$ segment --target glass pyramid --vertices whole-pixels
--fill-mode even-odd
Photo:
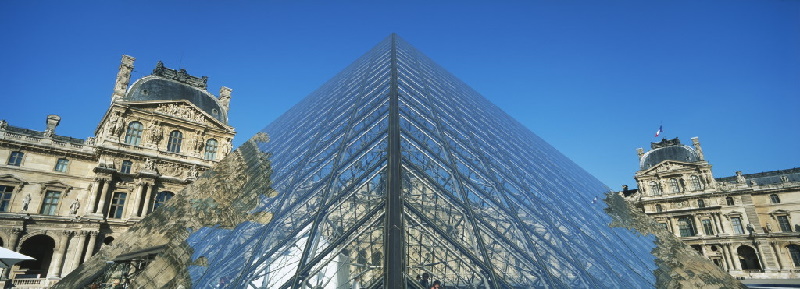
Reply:
[[[533,133],[394,34],[383,41],[263,130],[271,139],[247,143],[258,147],[249,154],[270,153],[272,188],[255,178],[244,185],[246,191],[262,191],[252,214],[270,214],[269,222],[246,221],[231,227],[207,226],[191,232],[186,241],[193,250],[192,259],[204,258],[202,265],[188,266],[191,282],[195,287],[256,288],[424,288],[438,280],[448,288],[641,288],[654,286],[653,238],[623,229],[608,227],[611,220],[603,211],[605,204],[596,201],[609,189]]]

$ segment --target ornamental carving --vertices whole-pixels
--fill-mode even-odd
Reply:
[[[163,138],[163,131],[160,126],[158,121],[154,121],[149,124],[147,128],[149,140],[150,143],[157,147]]]
[[[188,120],[200,123],[205,123],[205,118],[202,114],[191,108],[186,106],[179,105],[174,103],[168,104],[161,104],[155,108],[155,111],[161,113]]]
[[[155,69],[153,70],[152,75],[161,77],[173,80],[206,90],[207,86],[208,76],[197,77],[189,75],[185,69],[178,69],[180,70],[170,69],[165,67],[162,61],[158,61]]]

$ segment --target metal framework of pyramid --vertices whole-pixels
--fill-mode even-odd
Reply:
[[[429,283],[438,280],[448,288],[641,288],[654,286],[653,238],[623,229],[609,227],[610,217],[603,212],[604,203],[595,201],[609,191],[604,185],[501,110],[397,36],[390,36],[264,129],[271,141],[258,144],[259,151],[271,154],[273,195],[262,197],[253,212],[268,212],[273,218],[267,223],[245,222],[233,228],[205,227],[192,232],[187,241],[194,251],[193,259],[203,255],[208,264],[188,267],[192,283],[199,288],[209,285],[231,288],[424,288],[418,276],[429,275]],[[266,189],[253,182],[248,190]]]

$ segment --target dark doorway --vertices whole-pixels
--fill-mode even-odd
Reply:
[[[741,264],[742,270],[761,270],[760,264],[755,250],[749,246],[743,245],[738,247],[737,251]]]
[[[46,235],[36,235],[24,241],[21,246],[19,252],[25,255],[35,258],[35,260],[28,260],[19,263],[20,269],[26,270],[25,276],[17,276],[24,278],[45,278],[48,273],[48,269],[50,265],[55,246],[55,240]]]

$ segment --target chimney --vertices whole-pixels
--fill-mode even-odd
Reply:
[[[127,55],[123,55],[117,76],[114,91],[112,95],[112,103],[124,97],[126,93],[131,76],[131,73],[134,68],[134,64],[135,58]]]

